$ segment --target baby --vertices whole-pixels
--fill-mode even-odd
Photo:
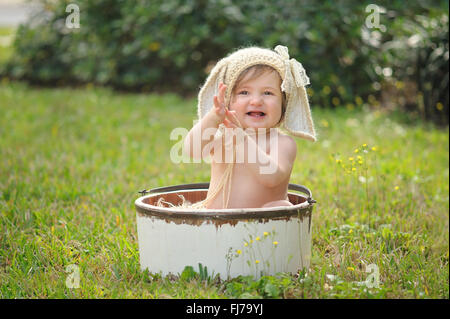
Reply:
[[[287,196],[288,185],[297,150],[296,141],[290,136],[282,133],[277,129],[282,125],[291,135],[315,141],[315,133],[306,92],[304,86],[310,83],[301,64],[294,59],[289,60],[288,49],[283,46],[277,46],[274,51],[267,49],[252,47],[239,50],[218,62],[211,72],[199,94],[198,108],[199,120],[187,135],[184,144],[184,153],[194,158],[211,157],[211,180],[206,199],[193,205],[194,208],[218,209],[227,208],[255,208],[281,206],[291,206]]]

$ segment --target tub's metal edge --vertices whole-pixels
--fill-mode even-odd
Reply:
[[[199,226],[204,223],[209,224],[214,224],[217,228],[224,224],[229,224],[233,226],[240,222],[247,222],[251,220],[263,223],[275,220],[289,220],[292,218],[303,220],[305,218],[311,219],[313,205],[306,202],[294,206],[272,207],[269,209],[239,209],[236,213],[236,209],[228,209],[204,211],[201,210],[197,211],[176,210],[169,208],[159,207],[143,203],[142,200],[148,196],[143,196],[135,201],[135,207],[139,216],[160,219],[170,223],[181,224],[185,224]],[[284,211],[282,215],[279,214],[280,211]],[[151,207],[151,211],[147,210]]]

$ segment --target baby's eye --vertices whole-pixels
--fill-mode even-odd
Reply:
[[[240,90],[238,94],[243,95],[247,95],[248,93],[248,91],[244,90],[241,91]]]
[[[265,91],[264,94],[267,95],[271,95],[274,94],[270,91]]]

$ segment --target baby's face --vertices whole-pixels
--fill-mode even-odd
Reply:
[[[240,122],[243,128],[271,128],[276,126],[280,119],[282,112],[282,94],[280,86],[280,77],[275,71],[262,73],[259,77],[247,80],[245,77],[235,88],[234,93],[231,98],[230,109],[236,111],[236,115]]]

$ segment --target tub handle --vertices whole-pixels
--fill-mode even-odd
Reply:
[[[295,184],[289,183],[288,188],[288,190],[292,190],[304,193],[304,194],[308,195],[307,200],[310,205],[316,203],[316,199],[315,201],[312,197],[312,192],[306,187],[302,185]]]
[[[143,196],[147,194],[151,194],[168,192],[192,189],[209,189],[209,183],[192,183],[190,184],[186,184],[171,186],[161,187],[148,190],[144,189],[144,190],[138,192]],[[313,204],[317,202],[312,197],[312,192],[306,187],[302,185],[295,184],[289,183],[288,190],[291,190],[301,192],[307,195],[307,200],[309,204]]]

